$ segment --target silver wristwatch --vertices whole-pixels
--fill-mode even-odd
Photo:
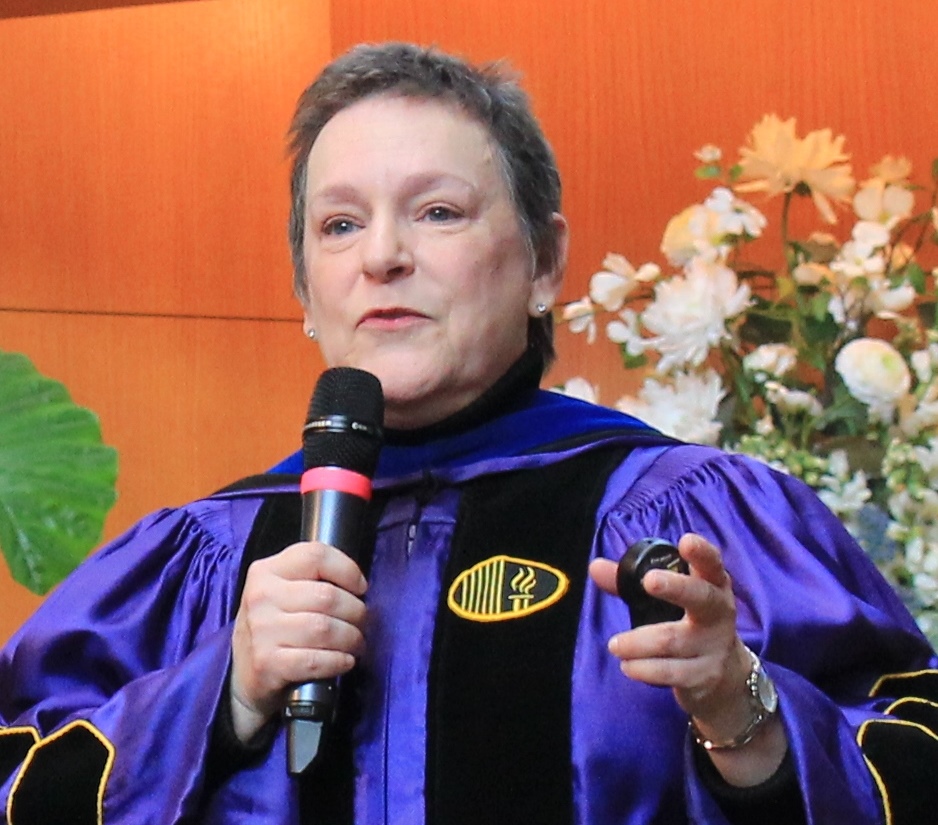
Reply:
[[[730,740],[716,741],[707,738],[701,733],[692,718],[690,722],[691,734],[698,745],[709,751],[716,750],[733,750],[749,744],[764,724],[776,714],[778,707],[778,696],[774,683],[765,671],[758,656],[747,647],[746,649],[751,661],[751,668],[746,681],[752,715],[745,729],[738,735]]]

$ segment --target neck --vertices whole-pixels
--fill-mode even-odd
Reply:
[[[395,446],[406,446],[423,443],[442,437],[457,435],[515,408],[538,389],[544,366],[542,356],[529,348],[493,385],[467,406],[442,420],[420,428],[406,430],[391,428],[385,430],[386,443]]]

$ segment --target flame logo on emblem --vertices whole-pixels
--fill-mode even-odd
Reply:
[[[447,601],[449,607],[456,615],[472,621],[489,622],[520,618],[546,608],[555,603],[565,594],[569,586],[569,579],[563,572],[542,563],[502,555],[498,555],[477,564],[459,574],[450,588]]]

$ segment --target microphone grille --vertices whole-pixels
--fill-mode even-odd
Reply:
[[[363,370],[347,367],[338,367],[324,371],[317,382],[310,402],[303,439],[304,467],[337,466],[369,477],[373,475],[381,448],[384,401],[380,382],[374,375]]]

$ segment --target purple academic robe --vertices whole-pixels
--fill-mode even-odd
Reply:
[[[907,611],[837,520],[803,484],[746,458],[697,447],[666,448],[631,429],[560,450],[529,451],[531,427],[544,421],[524,410],[507,423],[497,421],[439,445],[383,457],[375,486],[387,495],[370,571],[368,650],[360,666],[372,675],[362,690],[362,715],[354,729],[356,823],[418,825],[425,821],[428,671],[440,603],[443,572],[453,537],[461,487],[477,478],[544,468],[604,445],[637,444],[609,477],[595,516],[591,556],[618,559],[637,538],[698,532],[722,548],[738,600],[738,630],[778,685],[781,712],[809,823],[882,823],[887,806],[900,804],[910,790],[893,782],[885,746],[869,758],[862,745],[865,735],[902,727],[910,748],[928,748],[922,725],[887,716],[894,704],[882,678],[930,675],[937,661]],[[262,497],[249,490],[220,494],[177,509],[158,511],[92,556],[49,597],[0,654],[0,796],[14,825],[26,824],[39,796],[55,794],[69,758],[95,779],[85,801],[105,823],[206,823],[288,825],[298,822],[297,797],[287,773],[283,731],[265,758],[225,779],[209,798],[203,789],[212,722],[225,684],[241,554]],[[627,606],[587,583],[575,633],[569,720],[553,720],[569,726],[574,819],[584,824],[727,822],[695,770],[686,719],[669,691],[628,680],[605,648],[610,636],[631,626]],[[533,406],[565,428],[585,409],[577,402],[541,392]],[[652,485],[644,484],[656,459],[683,451],[684,457]],[[429,470],[433,495],[415,494],[412,481]]]

